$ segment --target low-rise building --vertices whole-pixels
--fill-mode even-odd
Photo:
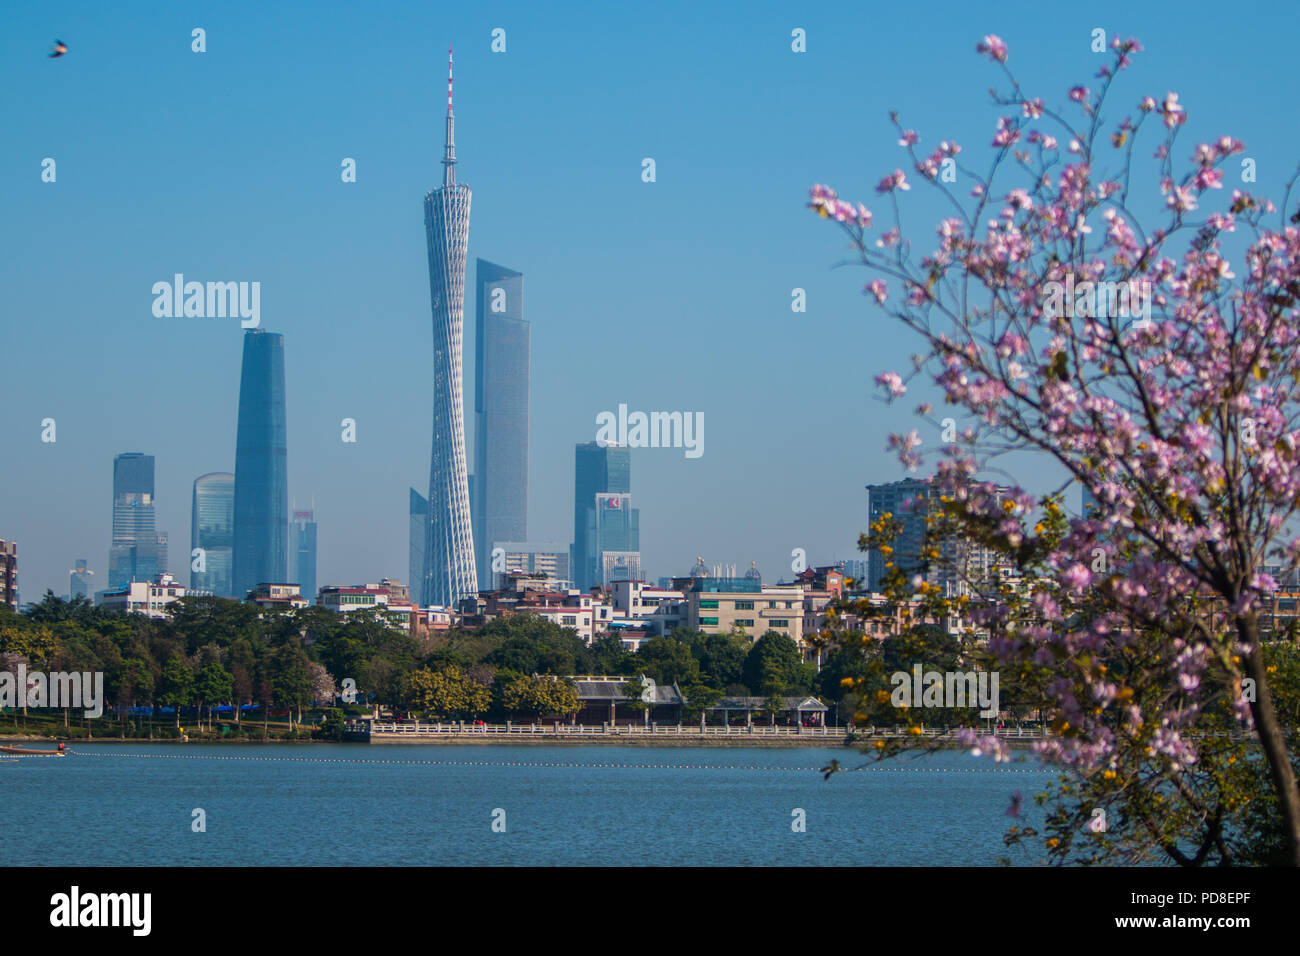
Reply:
[[[677,685],[663,685],[644,675],[635,678],[642,686],[642,693],[634,700],[628,693],[628,685],[634,678],[603,675],[582,675],[565,678],[576,685],[580,708],[572,722],[588,724],[606,723],[619,724],[661,722],[671,724],[679,723],[686,700]]]
[[[268,609],[275,608],[286,610],[308,607],[311,603],[301,595],[300,585],[295,583],[260,583],[248,594],[247,601]]]
[[[687,611],[683,591],[670,588],[651,586],[642,581],[615,581],[609,588],[615,622],[625,620],[649,628],[654,636],[663,636],[687,622]]]
[[[752,640],[772,631],[781,632],[803,647],[804,608],[802,585],[763,585],[753,578],[693,578],[684,593],[686,626],[703,633],[726,634],[736,628],[743,629]]]
[[[775,699],[755,696],[725,697],[709,709],[713,714],[720,715],[723,724],[731,723],[733,715],[743,714],[747,725],[751,725],[755,714],[774,723],[778,722],[794,725],[825,727],[825,718],[828,708],[815,697],[784,696]]]
[[[362,586],[327,586],[320,589],[317,604],[339,613],[347,613],[359,610],[372,610],[388,607],[390,596],[388,589],[375,584]]]
[[[168,616],[166,609],[167,605],[187,595],[187,590],[171,574],[164,572],[156,575],[149,581],[130,581],[119,587],[97,592],[95,598],[96,605],[107,609],[144,614],[148,617],[162,619]]]

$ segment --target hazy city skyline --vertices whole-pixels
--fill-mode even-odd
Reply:
[[[1247,142],[1263,193],[1274,194],[1295,166],[1292,146],[1273,124],[1300,91],[1283,37],[1248,21],[1183,19],[1111,2],[1019,27],[1030,6],[1010,4],[991,21],[986,11],[958,9],[928,26],[921,58],[912,14],[834,4],[814,13],[736,5],[704,11],[668,2],[656,18],[614,10],[571,19],[508,3],[488,22],[472,11],[411,8],[394,22],[296,15],[242,4],[203,13],[209,52],[192,54],[185,30],[164,18],[72,5],[58,28],[73,52],[57,61],[19,55],[0,58],[0,81],[33,94],[14,98],[4,155],[5,352],[15,404],[0,430],[12,480],[0,513],[0,536],[19,544],[23,601],[65,592],[73,560],[86,555],[102,589],[111,530],[109,461],[126,450],[156,457],[157,527],[172,530],[172,564],[180,566],[195,477],[233,468],[241,319],[154,317],[152,284],[171,277],[260,283],[262,325],[287,336],[291,492],[323,514],[318,582],[349,583],[401,575],[408,562],[407,486],[424,484],[431,431],[427,257],[413,200],[437,180],[445,41],[456,44],[462,163],[472,168],[476,192],[471,250],[528,276],[533,369],[528,539],[567,541],[573,528],[571,447],[595,437],[595,416],[620,406],[708,413],[708,453],[686,461],[680,450],[634,449],[643,561],[649,577],[683,573],[696,556],[783,577],[798,546],[818,565],[853,557],[866,520],[866,485],[906,477],[884,446],[888,432],[913,427],[909,404],[888,410],[875,401],[874,373],[906,365],[912,346],[861,294],[864,273],[833,269],[846,249],[804,209],[809,184],[828,181],[868,196],[879,175],[905,163],[887,118],[892,107],[931,144],[947,136],[983,156],[997,109],[952,108],[981,101],[972,44],[994,29],[1009,41],[1022,77],[1060,83],[1063,57],[1086,58],[1088,31],[1099,25],[1141,36],[1148,49],[1125,79],[1133,91],[1178,90],[1189,112],[1187,144],[1229,132]],[[1258,45],[1252,76],[1206,75],[1199,58],[1221,45]],[[9,48],[45,50],[48,15],[19,7],[10,14]],[[887,96],[863,81],[858,68],[869,56],[873,72],[894,76]],[[915,188],[913,221],[938,220],[940,207]],[[297,35],[301,56],[285,62],[274,50],[284,35]],[[808,53],[790,51],[792,28],[807,29]],[[507,29],[507,52],[491,53],[490,29]],[[42,158],[58,161],[57,182],[40,181]],[[41,420],[57,420],[57,442],[41,442]],[[357,442],[340,441],[342,419],[356,420]],[[791,312],[794,288],[806,290],[807,312]],[[356,183],[339,179],[344,159],[356,160]],[[643,159],[656,160],[656,182],[642,181]],[[214,130],[236,131],[220,149]]]

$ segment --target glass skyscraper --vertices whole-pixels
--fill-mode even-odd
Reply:
[[[207,591],[218,597],[233,597],[232,572],[234,529],[234,503],[235,475],[228,473],[208,473],[196,479],[193,486],[191,532],[190,573],[190,589],[198,591]],[[195,549],[203,549],[203,571],[194,571]]]
[[[114,458],[112,540],[109,559],[108,588],[117,588],[132,581],[149,581],[160,571],[158,550],[159,540],[155,525],[154,479],[155,475],[155,458],[141,453],[123,453]]]
[[[443,185],[426,194],[424,204],[433,325],[433,433],[428,501],[429,512],[420,595],[420,604],[450,606],[478,592],[465,446],[462,383],[463,303],[471,197],[469,185],[456,182],[450,52]]]
[[[413,488],[409,488],[409,548],[408,579],[412,587],[411,598],[418,602],[423,601],[419,583],[423,580],[424,568],[425,542],[429,521],[429,511],[427,499]]]
[[[473,532],[477,550],[477,569],[487,581],[493,543],[527,540],[527,508],[531,324],[523,319],[523,274],[479,258],[476,262],[475,417],[475,461],[472,498]]]
[[[583,591],[600,582],[597,567],[599,544],[596,538],[597,516],[597,495],[625,495],[630,493],[630,449],[622,446],[592,442],[576,444],[575,453],[575,485],[573,550],[570,565],[575,585]],[[639,550],[639,526],[636,548],[606,548],[612,551]]]
[[[93,590],[90,579],[94,572],[88,569],[88,559],[77,559],[73,569],[70,573],[70,583],[69,600],[81,597],[89,599],[93,597]]]
[[[597,585],[606,586],[613,580],[637,580],[641,578],[639,527],[639,509],[633,508],[631,496],[625,493],[601,493],[595,495],[594,506],[587,510],[587,539],[591,546],[589,587]]]
[[[232,596],[241,600],[260,583],[287,583],[286,564],[288,530],[287,458],[283,335],[253,329],[245,332],[239,399],[235,464],[232,581]]]
[[[300,594],[309,601],[314,602],[317,594],[316,576],[317,562],[317,525],[314,519],[314,510],[296,510],[293,514],[293,538],[295,546],[295,563],[296,573],[295,582],[300,585]]]

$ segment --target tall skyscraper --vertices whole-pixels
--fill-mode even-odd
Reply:
[[[596,538],[597,496],[606,494],[625,495],[630,493],[630,449],[623,446],[593,442],[576,444],[575,453],[575,485],[573,550],[570,568],[576,586],[584,591],[600,581],[596,566],[599,550]]]
[[[425,545],[429,522],[429,511],[427,499],[413,488],[409,488],[409,560],[408,571],[412,589],[412,599],[418,602],[422,601],[421,584],[424,575]]]
[[[234,527],[234,500],[235,476],[230,473],[208,473],[196,479],[193,486],[191,532],[190,591],[207,591],[218,597],[233,597],[232,574]],[[196,559],[194,549],[202,549],[202,571],[194,570]]]
[[[466,462],[462,383],[463,304],[471,196],[469,185],[456,182],[450,50],[443,186],[427,193],[424,202],[433,325],[433,432],[428,503],[430,512],[420,595],[421,604],[451,606],[478,592]]]
[[[527,508],[531,325],[523,319],[523,274],[481,259],[476,260],[475,432],[475,464],[471,500],[477,569],[481,581],[487,581],[492,542],[506,541],[523,542],[527,537]]]
[[[155,458],[141,453],[123,453],[114,458],[112,540],[109,559],[108,588],[117,588],[132,581],[149,581],[162,569],[159,564],[159,540],[155,525],[155,505],[154,494]]]
[[[70,580],[69,601],[78,597],[93,598],[93,590],[90,578],[95,572],[88,570],[88,559],[77,559],[74,568],[70,573]]]
[[[234,489],[234,527],[232,573],[232,596],[242,600],[258,583],[285,583],[288,527],[287,460],[283,335],[253,329],[245,332],[239,397]]]
[[[591,554],[589,559],[591,564],[588,588],[596,585],[605,586],[616,580],[641,580],[639,528],[639,509],[633,508],[631,495],[624,493],[600,493],[595,496],[594,506],[588,509],[588,522],[587,535]]]
[[[296,573],[295,580],[300,586],[300,594],[309,601],[314,602],[317,594],[316,579],[317,557],[317,525],[314,519],[314,510],[294,510],[293,515],[293,538],[295,550],[294,564]]]

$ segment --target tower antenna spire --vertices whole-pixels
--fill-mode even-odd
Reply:
[[[444,169],[444,187],[455,183],[454,167],[456,163],[454,139],[454,119],[452,103],[453,65],[453,48],[449,43],[449,57],[445,148],[443,161]]]

